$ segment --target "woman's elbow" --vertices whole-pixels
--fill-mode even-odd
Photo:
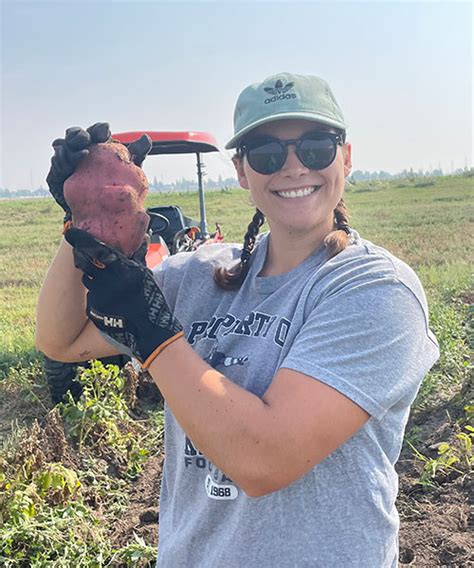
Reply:
[[[69,352],[68,347],[63,345],[57,345],[51,342],[51,340],[48,341],[48,337],[43,334],[37,329],[35,335],[35,347],[39,352],[43,353],[46,357],[55,361],[67,363],[68,362],[76,362],[77,359],[71,356]]]
[[[286,477],[283,479],[277,468],[270,468],[266,470],[261,469],[258,471],[254,471],[247,475],[245,481],[241,484],[241,488],[247,496],[254,498],[262,497],[285,488],[292,483],[295,479]]]
[[[50,347],[47,343],[42,335],[38,329],[39,328],[36,328],[34,340],[34,342],[36,350],[51,358],[54,358],[51,351]]]
[[[50,359],[61,362],[70,362],[66,360],[64,350],[59,349],[52,346],[46,342],[40,337],[36,334],[35,341],[35,346],[36,350],[40,352],[44,355]]]
[[[272,479],[259,479],[261,480],[256,480],[252,483],[246,484],[242,489],[246,495],[250,497],[255,498],[263,497],[269,494],[280,490],[285,488],[290,483],[283,484],[276,482]]]

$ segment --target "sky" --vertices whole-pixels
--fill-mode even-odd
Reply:
[[[203,156],[210,178],[234,176],[231,153],[222,149],[232,133],[232,116],[237,95],[248,85],[281,71],[317,75],[328,81],[346,117],[355,170],[384,170],[393,173],[410,168],[428,170],[441,166],[445,171],[473,166],[473,3],[460,1],[441,2],[277,1],[162,1],[80,0],[44,1],[0,0],[1,39],[0,50],[1,79],[0,88],[0,186],[11,190],[44,188],[52,150],[50,143],[72,125],[86,127],[97,121],[108,121],[115,132],[134,130],[190,130],[211,132],[217,139],[222,151]],[[194,178],[196,169],[194,156],[150,156],[144,164],[145,173],[166,183],[179,178]]]

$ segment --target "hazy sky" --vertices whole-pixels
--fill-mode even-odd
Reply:
[[[334,1],[281,2],[201,1],[186,2],[90,0],[74,1],[41,1],[1,0],[1,136],[0,187],[31,189],[43,185],[52,151],[50,142],[71,125],[87,126],[97,121],[110,121],[113,130],[205,130],[214,134],[222,148],[232,133],[232,117],[235,100],[244,86],[281,71],[319,75],[329,82],[349,122],[348,138],[353,144],[353,169],[398,171],[407,168],[436,168],[440,162],[444,170],[472,165],[473,10],[471,2],[344,2]],[[194,158],[190,156],[148,158],[144,171],[164,181],[195,176]],[[204,157],[210,177],[234,175],[229,151]]]

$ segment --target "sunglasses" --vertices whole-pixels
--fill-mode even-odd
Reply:
[[[239,153],[246,156],[249,164],[256,172],[266,175],[272,174],[280,170],[285,163],[288,155],[288,145],[294,145],[296,154],[303,165],[312,170],[320,170],[329,166],[335,159],[338,145],[344,144],[345,134],[319,131],[312,131],[297,139],[283,140],[267,136],[253,138],[239,147]]]

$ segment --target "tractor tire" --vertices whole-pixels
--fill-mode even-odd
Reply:
[[[76,363],[66,363],[53,360],[44,355],[43,367],[48,385],[52,402],[56,405],[62,401],[66,393],[70,391],[75,401],[78,400],[82,392],[81,384],[74,380],[79,366],[87,368],[90,365],[86,362]],[[111,364],[117,365],[122,368],[130,359],[123,355],[119,355],[100,359],[104,365]]]

